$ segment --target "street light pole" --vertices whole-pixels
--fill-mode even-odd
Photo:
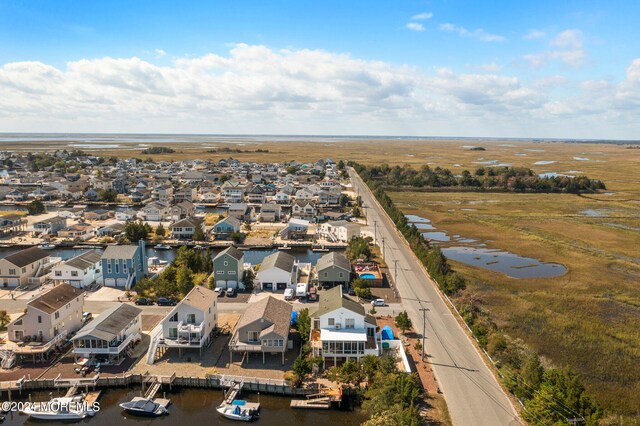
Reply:
[[[426,329],[426,312],[430,309],[426,308],[421,308],[420,311],[422,311],[423,315],[423,322],[422,343],[422,349],[421,360],[424,361],[425,353],[425,349]]]
[[[377,244],[377,222],[378,221],[374,220],[374,244]]]
[[[385,241],[384,237],[381,238],[382,246],[382,257],[384,261],[385,255]]]

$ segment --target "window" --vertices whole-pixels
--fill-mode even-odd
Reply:
[[[26,273],[26,267],[23,267],[22,269],[22,273]]]
[[[177,339],[177,328],[169,328],[169,333],[168,338],[171,339]]]
[[[178,322],[178,314],[177,312],[172,316],[170,317],[169,321],[172,322]]]
[[[347,329],[351,329],[355,328],[355,319],[351,318],[347,318],[345,321],[345,328]]]
[[[343,278],[344,274],[343,272],[340,272],[339,275],[340,278]]]
[[[127,271],[127,264],[125,261],[123,264],[123,273],[125,273],[126,275]]]
[[[108,273],[111,273],[112,271],[112,266],[111,262],[108,261],[107,264],[107,269]]]
[[[324,278],[327,278],[328,276],[328,272],[325,271],[324,274]]]
[[[224,263],[224,266],[228,266],[228,261],[224,261],[223,265]]]
[[[16,275],[16,269],[9,269],[9,275]]]
[[[230,270],[229,272],[228,270],[228,275],[236,275],[236,271]]]
[[[187,314],[187,323],[190,324],[195,324],[196,319],[195,318],[195,314],[191,313],[189,314]]]
[[[55,316],[54,314],[55,319],[59,319],[59,312],[55,312]]]
[[[118,274],[119,272],[119,264],[116,260],[115,267],[115,273]]]
[[[42,323],[42,316],[38,315],[38,323]]]
[[[62,271],[56,270],[55,272],[55,276],[57,277],[61,277],[62,275]]]
[[[251,342],[257,342],[259,333],[256,331],[248,331],[248,341]]]
[[[335,318],[329,318],[328,321],[328,325],[330,326],[334,326],[335,324]]]
[[[76,277],[78,276],[78,271],[71,271],[71,276]],[[58,272],[57,270],[56,272]]]

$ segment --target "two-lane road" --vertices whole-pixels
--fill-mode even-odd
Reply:
[[[455,425],[465,426],[472,425],[484,425],[491,426],[523,424],[510,401],[475,347],[435,288],[436,284],[432,281],[386,214],[354,170],[350,169],[351,182],[363,201],[369,225],[377,224],[377,237],[385,239],[385,260],[393,275],[396,262],[398,270],[396,286],[404,307],[407,311],[417,331],[422,331],[423,317],[422,308],[427,308],[426,343],[425,348],[441,389],[445,397],[451,417]]]

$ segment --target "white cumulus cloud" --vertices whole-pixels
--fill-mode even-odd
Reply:
[[[432,18],[433,17],[433,13],[425,12],[411,16],[411,20],[427,20]]]
[[[424,134],[577,137],[624,137],[638,134],[640,119],[640,58],[630,64],[622,81],[605,80],[569,81],[561,75],[527,84],[515,76],[503,74],[498,65],[491,63],[476,73],[458,73],[445,67],[432,72],[409,66],[357,58],[347,54],[307,49],[275,49],[260,45],[236,44],[227,53],[177,58],[161,65],[135,57],[122,58],[112,57],[78,59],[59,67],[36,61],[6,63],[0,67],[0,127],[5,131],[43,132],[126,132],[376,134]],[[585,120],[597,122],[609,134],[595,135]]]
[[[414,22],[411,22],[406,24],[406,28],[413,31],[421,32],[425,30],[423,24]]]

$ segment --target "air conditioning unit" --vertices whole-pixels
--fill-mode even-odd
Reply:
[[[335,324],[335,328],[337,329],[341,329],[341,324]]]

